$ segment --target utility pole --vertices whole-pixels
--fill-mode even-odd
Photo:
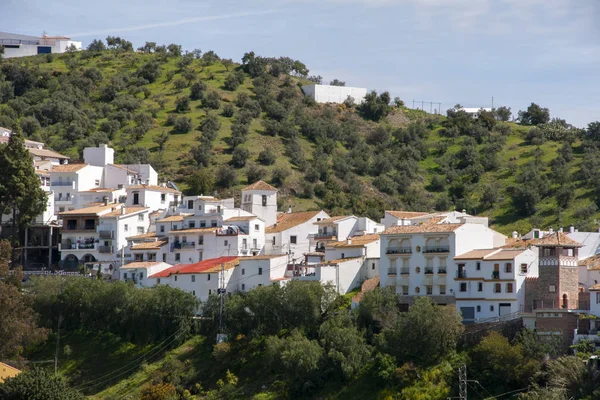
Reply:
[[[224,300],[225,290],[224,267],[224,263],[222,263],[221,268],[221,273],[219,279],[219,284],[218,293],[220,298],[219,315],[219,332],[217,335],[217,343],[220,343],[224,341],[224,336],[222,332],[222,319]]]
[[[494,109],[494,98],[492,95],[492,112]]]
[[[459,367],[458,373],[459,377],[459,399],[462,400],[467,400],[468,393],[467,392],[467,369],[466,365],[461,366],[463,367]]]
[[[55,353],[55,357],[54,361],[55,367],[55,375],[57,375],[58,363],[59,352],[60,342],[60,328],[63,320],[63,316],[62,314],[63,313],[59,314],[57,332],[57,337]]]

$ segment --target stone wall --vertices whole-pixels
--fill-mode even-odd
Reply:
[[[562,345],[567,350],[572,343],[574,338],[574,331],[577,327],[579,315],[575,313],[571,313],[562,311],[554,311],[550,312],[538,312],[536,315],[536,331],[541,334],[547,333],[548,334],[560,334],[562,338]]]
[[[560,308],[564,307],[563,306],[563,297],[566,293],[568,301],[568,309],[578,309],[579,289],[579,282],[579,276],[578,267],[569,267],[561,266],[559,270],[560,272],[560,290],[559,294],[560,304]]]

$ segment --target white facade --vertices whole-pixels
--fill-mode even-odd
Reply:
[[[314,84],[312,85],[303,86],[302,89],[305,95],[311,97],[318,103],[332,103],[341,104],[349,97],[353,98],[355,104],[361,104],[364,100],[364,98],[367,94],[367,88],[362,88],[338,86]]]
[[[242,190],[242,198],[241,209],[255,215],[264,220],[267,226],[271,226],[277,222],[277,190],[269,185],[261,181],[249,186]]]
[[[475,250],[459,256],[454,259],[458,269],[456,280],[458,285],[455,292],[457,312],[461,312],[465,322],[477,322],[502,317],[522,311],[525,304],[525,278],[538,276],[538,260],[537,249],[509,250],[495,249]]]
[[[237,291],[247,291],[260,286],[266,286],[275,282],[279,282],[285,280],[285,274],[288,266],[287,255],[273,255],[271,256],[261,256],[241,257],[239,260],[239,266],[235,268],[234,274],[232,280],[232,284],[235,283]]]
[[[395,286],[398,294],[406,296],[407,301],[411,301],[413,296],[419,296],[428,295],[441,304],[453,303],[457,287],[455,279],[458,269],[453,260],[456,255],[462,254],[474,249],[493,248],[497,237],[496,232],[481,224],[462,223],[454,224],[430,224],[391,227],[381,234],[380,278],[382,287],[389,286]]]
[[[41,54],[65,53],[72,45],[77,50],[81,50],[83,44],[79,41],[74,41],[67,37],[55,36],[49,36],[45,35],[40,37],[0,32],[0,46],[4,47],[4,51],[3,58],[9,58],[31,56]]]
[[[55,214],[84,207],[86,204],[80,198],[79,192],[87,191],[93,189],[102,187],[103,183],[103,168],[84,164],[67,164],[53,167],[50,171],[50,190],[54,192]]]
[[[141,206],[148,207],[151,211],[164,210],[179,204],[179,200],[181,199],[181,192],[165,186],[149,185],[133,185],[126,188],[127,196],[126,204],[129,206]]]
[[[171,265],[163,262],[134,262],[122,266],[119,271],[119,278],[123,281],[132,281],[139,287],[153,287],[156,283],[156,279],[149,279],[150,276],[172,267]]]
[[[317,226],[313,224],[318,221],[330,217],[323,211],[309,212],[285,213],[279,216],[277,224],[271,226],[266,228],[265,254],[288,254],[294,260],[299,260],[303,258],[303,254],[312,252],[314,244],[314,237],[318,230]]]

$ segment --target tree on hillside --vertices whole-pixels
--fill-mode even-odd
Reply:
[[[13,247],[20,238],[23,228],[46,209],[47,195],[40,186],[40,182],[36,174],[30,153],[25,147],[24,139],[19,127],[12,132],[7,145],[0,146],[0,184],[0,225],[2,221],[2,214],[9,214],[12,219],[12,233]]]
[[[522,124],[528,125],[532,125],[536,126],[542,124],[548,123],[550,119],[550,113],[548,108],[543,108],[535,103],[531,103],[531,104],[526,111],[519,111],[519,119]]]
[[[376,122],[387,116],[390,110],[390,97],[389,92],[384,92],[378,96],[376,91],[372,91],[365,96],[364,100],[357,108],[362,117],[368,120],[371,120]]]
[[[50,399],[55,400],[83,400],[84,396],[77,391],[69,387],[63,378],[48,371],[49,370],[38,368],[25,371],[13,378],[7,379],[4,383],[0,384],[0,392],[2,399],[9,400],[46,400]]]
[[[344,87],[346,83],[343,81],[341,81],[336,78],[337,79],[335,79],[329,83],[332,86],[339,86]]]
[[[95,39],[88,45],[87,50],[87,51],[94,52],[98,52],[106,50],[106,47],[103,41],[96,39]]]
[[[594,142],[600,142],[600,121],[597,121],[589,123],[587,129],[585,129],[584,134],[583,133],[584,138]]]
[[[190,175],[187,180],[188,188],[186,194],[192,195],[196,195],[200,194],[207,195],[211,193],[214,188],[215,180],[214,173],[207,169],[199,169],[194,173]]]
[[[408,362],[426,366],[435,364],[455,351],[458,340],[464,329],[460,319],[455,310],[451,307],[435,305],[429,298],[419,297],[409,309],[409,311],[398,315],[395,322],[385,327],[377,338],[378,348],[396,357],[399,363]]]
[[[494,113],[497,119],[501,121],[506,122],[510,120],[512,114],[511,109],[510,107],[502,106],[494,110]]]
[[[234,64],[234,62],[230,59],[225,59],[221,60],[222,65],[226,68],[226,71],[230,71],[229,70]]]

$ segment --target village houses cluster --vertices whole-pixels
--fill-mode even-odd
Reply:
[[[68,273],[86,272],[131,282],[140,287],[167,285],[181,289],[204,301],[214,294],[248,291],[259,286],[284,285],[291,280],[317,281],[331,285],[340,295],[356,291],[352,304],[357,304],[366,291],[378,286],[394,288],[406,309],[418,296],[429,296],[436,304],[454,305],[466,324],[521,318],[526,326],[548,334],[561,334],[566,343],[583,339],[598,340],[595,319],[580,319],[579,315],[600,314],[600,232],[579,232],[573,228],[552,230],[535,229],[521,236],[516,232],[508,237],[488,227],[488,218],[469,215],[464,210],[435,213],[396,211],[385,211],[380,223],[357,215],[333,216],[323,211],[278,210],[277,189],[261,180],[242,189],[238,207],[233,198],[222,199],[206,194],[184,196],[174,183],[160,183],[156,171],[148,164],[124,165],[114,163],[114,150],[105,145],[84,149],[84,163],[70,164],[68,158],[44,147],[43,143],[26,141],[41,185],[48,194],[48,208],[27,230],[22,259],[27,273],[44,274],[57,270]],[[10,131],[0,129],[0,143],[9,139]],[[11,216],[5,215],[2,221],[9,222]]]

